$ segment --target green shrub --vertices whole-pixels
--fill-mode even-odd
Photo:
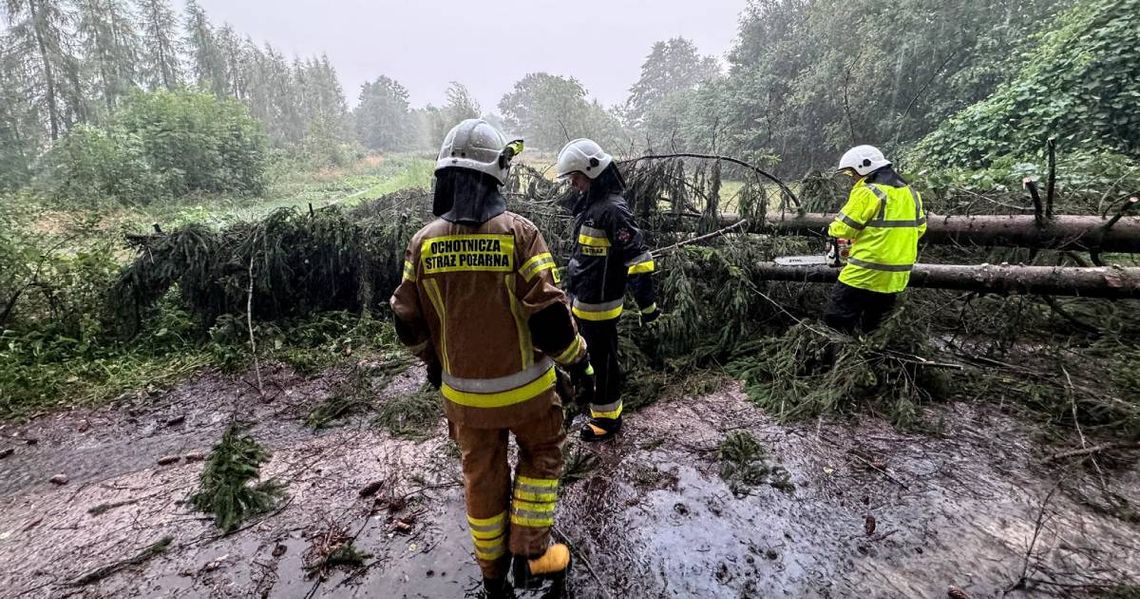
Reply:
[[[1045,139],[1054,135],[1065,148],[1109,151],[1140,158],[1140,113],[1135,108],[1140,99],[1140,46],[1136,42],[1136,33],[1140,28],[1140,0],[1084,0],[1062,15],[1054,29],[1042,37],[1039,45],[1027,55],[1027,59],[1017,76],[987,99],[960,112],[919,143],[916,153],[920,160],[937,165],[979,169],[1009,153],[1022,158],[1037,157]]]
[[[261,127],[237,101],[202,93],[157,91],[136,94],[123,104],[103,126],[79,126],[70,131],[41,161],[37,186],[59,201],[91,203],[103,197],[125,203],[146,203],[196,192],[256,195],[265,192],[266,142]]]

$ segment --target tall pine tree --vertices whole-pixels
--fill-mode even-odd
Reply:
[[[188,0],[186,5],[185,32],[191,74],[199,87],[204,90],[211,91],[219,96],[226,96],[226,75],[224,63],[219,51],[213,29],[204,10],[195,0]]]
[[[39,121],[36,108],[32,103],[26,90],[29,86],[25,58],[19,53],[11,36],[5,34],[0,40],[0,189],[16,189],[30,178],[32,164],[39,152],[44,131]]]
[[[61,0],[6,0],[5,5],[15,50],[27,58],[30,77],[29,91],[43,114],[52,140],[58,139],[65,130],[83,117],[83,102],[79,66],[70,42],[74,17]]]
[[[150,91],[161,87],[172,91],[181,85],[180,44],[177,35],[177,17],[168,0],[137,0],[143,51],[140,72],[143,76],[143,85]]]
[[[102,103],[108,111],[112,110],[120,99],[136,88],[138,81],[139,41],[129,8],[122,0],[79,0],[79,34],[84,52],[85,69],[91,91],[91,101]]]

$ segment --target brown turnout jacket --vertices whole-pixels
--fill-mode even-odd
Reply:
[[[505,212],[475,227],[438,219],[421,229],[412,239],[406,251],[403,279],[389,302],[405,333],[401,337],[414,353],[426,362],[438,361],[442,368],[446,416],[454,423],[473,428],[508,428],[544,415],[559,400],[555,394],[555,363],[572,364],[585,357],[586,345],[574,328],[565,294],[554,284],[554,261],[541,234],[531,222],[515,213]],[[565,317],[532,319],[538,312],[547,315],[565,310]],[[558,331],[532,330],[532,326],[562,329]]]

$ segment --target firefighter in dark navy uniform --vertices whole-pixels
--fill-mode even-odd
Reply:
[[[638,306],[643,323],[653,322],[659,315],[651,275],[656,266],[624,197],[624,181],[612,157],[591,139],[579,139],[570,142],[559,153],[556,168],[559,178],[568,178],[581,195],[574,206],[573,252],[568,266],[567,289],[571,298],[573,314],[589,348],[590,360],[596,372],[596,387],[590,405],[590,420],[581,430],[582,440],[603,441],[615,436],[622,426],[621,373],[618,355],[618,321],[623,311],[626,289],[630,289]]]

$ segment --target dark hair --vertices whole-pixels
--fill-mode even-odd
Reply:
[[[609,195],[620,195],[626,190],[626,185],[623,177],[615,162],[611,162],[596,179],[592,180],[589,190],[589,197],[603,197]]]

